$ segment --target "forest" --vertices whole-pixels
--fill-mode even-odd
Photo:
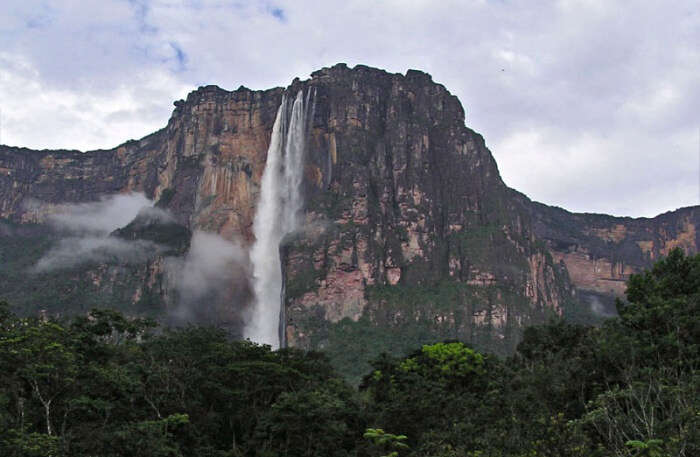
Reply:
[[[461,341],[444,341],[418,347],[410,354],[382,354],[356,386],[334,371],[325,354],[289,348],[273,351],[269,347],[230,339],[222,329],[201,327],[164,328],[147,319],[130,318],[109,309],[99,309],[71,318],[23,317],[12,314],[7,303],[0,305],[0,456],[271,457],[275,456],[322,457],[450,457],[699,456],[700,448],[700,255],[688,256],[676,248],[650,270],[630,277],[625,300],[617,300],[619,315],[598,326],[582,326],[559,320],[527,329],[516,353],[507,358],[477,352]]]

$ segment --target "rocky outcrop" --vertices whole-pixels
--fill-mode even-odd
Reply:
[[[548,206],[519,197],[530,211],[536,236],[545,242],[552,257],[566,268],[572,281],[579,293],[585,296],[592,294],[606,299],[623,296],[629,276],[651,266],[653,262],[666,255],[672,249],[678,247],[689,253],[697,253],[700,240],[696,228],[700,222],[700,207],[684,208],[652,218],[626,218],[597,214],[574,214],[559,208]],[[608,305],[608,312],[614,311]]]
[[[167,127],[138,141],[129,141],[113,149],[84,152],[72,151],[38,151],[0,146],[0,217],[16,222],[42,223],[48,214],[59,211],[62,204],[91,201],[102,195],[138,191],[155,200],[164,197],[163,207],[170,209],[179,221],[191,229],[202,229],[250,239],[253,214],[273,122],[282,94],[282,89],[255,92],[244,88],[231,92],[207,85],[190,94],[186,101],[178,101]]]
[[[542,245],[538,244],[526,213],[511,200],[494,161],[481,136],[464,126],[464,111],[458,100],[428,75],[414,70],[399,76],[370,68],[337,66],[314,73],[311,80],[300,84],[316,89],[317,103],[307,161],[307,230],[287,243],[283,262],[286,273],[287,341],[298,346],[315,347],[338,344],[328,327],[347,319],[360,325],[391,327],[391,331],[404,332],[407,326],[430,327],[426,335],[435,331],[457,338],[471,339],[477,326],[496,349],[509,350],[517,341],[517,329],[528,323],[540,321],[550,314],[561,314],[573,296],[566,275]],[[405,294],[419,294],[422,300],[409,310],[402,302]],[[453,294],[452,303],[442,303],[448,294]]]
[[[31,271],[31,265],[57,241],[46,227],[39,228],[51,214],[63,211],[68,204],[96,201],[99,197],[120,193],[141,192],[171,214],[182,229],[191,232],[199,230],[219,233],[224,237],[244,244],[252,241],[252,224],[268,141],[283,90],[251,91],[243,87],[232,92],[208,85],[190,93],[187,99],[175,102],[175,109],[167,127],[138,141],[129,141],[113,149],[84,152],[74,151],[40,151],[0,146],[0,219],[5,227],[37,227],[33,231],[22,230],[28,236],[8,241],[2,246],[6,269],[23,268],[11,281],[0,282],[0,295],[27,311],[42,309],[72,312],[103,304],[131,311],[162,315],[175,307],[173,294],[169,287],[163,254],[137,267],[117,259],[105,265],[89,264],[66,270],[41,274]],[[56,301],[39,289],[35,294],[21,292],[42,283],[67,285],[54,293],[63,295]],[[17,252],[12,247],[18,243],[42,247],[26,252]],[[221,302],[216,308],[230,307],[230,303]],[[159,235],[172,235],[173,229]],[[228,292],[221,297],[237,295]],[[238,320],[224,315],[226,320]]]
[[[307,81],[296,80],[286,89],[226,91],[214,86],[202,87],[177,103],[166,128],[144,138],[104,151],[38,151],[0,146],[0,216],[8,227],[34,226],[67,203],[90,201],[107,194],[140,191],[169,211],[187,234],[202,229],[248,245],[253,241],[252,225],[274,118],[284,92],[315,94],[305,161],[305,222],[303,229],[284,240],[282,247],[286,338],[290,344],[310,348],[325,348],[338,360],[352,360],[355,346],[364,348],[364,360],[380,350],[403,350],[436,338],[460,338],[487,349],[506,353],[514,348],[524,325],[541,322],[552,315],[574,316],[591,310],[591,299],[608,301],[624,291],[624,279],[676,246],[697,253],[698,208],[688,208],[651,219],[618,218],[602,215],[574,214],[534,202],[505,186],[482,137],[464,125],[464,111],[459,101],[427,74],[410,69],[404,76],[359,65],[351,69],[342,64],[313,73]],[[161,255],[133,275],[132,304],[150,296],[154,307],[169,307]],[[120,279],[92,267],[93,283],[104,285]],[[137,237],[153,231],[127,231],[129,237]],[[226,305],[244,307],[245,302]]]

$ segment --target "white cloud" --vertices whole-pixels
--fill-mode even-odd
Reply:
[[[68,204],[58,208],[56,213],[49,217],[49,222],[59,228],[72,233],[89,233],[107,235],[111,232],[130,223],[142,210],[149,209],[160,217],[161,209],[151,209],[153,202],[140,193],[131,193],[106,196],[95,202],[75,204]]]
[[[95,202],[63,205],[55,208],[57,212],[49,217],[49,222],[65,235],[47,253],[42,256],[34,267],[32,272],[43,272],[74,267],[82,264],[94,262],[102,263],[113,260],[132,262],[145,261],[161,248],[153,242],[142,240],[125,240],[110,236],[111,232],[127,225],[138,215],[167,222],[172,221],[172,217],[164,210],[152,207],[153,202],[140,193],[109,195]]]
[[[62,239],[38,261],[32,271],[38,273],[75,267],[82,264],[95,262],[102,263],[116,260],[130,262],[139,262],[144,261],[157,252],[158,248],[154,243],[142,240],[128,241],[112,237],[86,236],[88,237],[70,237]]]
[[[517,189],[529,189],[529,195],[535,199],[578,212],[602,212],[623,215],[633,214],[639,216],[652,217],[661,212],[695,204],[698,193],[698,155],[691,145],[698,142],[698,131],[690,129],[668,138],[639,134],[632,130],[608,131],[603,135],[587,132],[576,132],[539,126],[525,131],[517,131],[496,144],[494,148],[510,158],[499,166],[505,181]],[[543,155],[548,160],[535,160]]]
[[[39,149],[50,148],[80,149],[84,150],[113,147],[129,139],[142,137],[164,126],[172,110],[172,102],[163,102],[176,94],[181,97],[190,89],[163,70],[145,69],[143,73],[131,75],[121,83],[103,91],[99,90],[61,88],[45,81],[35,66],[22,55],[0,52],[0,109],[2,113],[2,143]]]
[[[337,62],[362,63],[401,73],[410,68],[424,69],[459,97],[467,110],[467,124],[485,136],[509,184],[546,203],[556,203],[569,208],[646,215],[697,202],[697,180],[687,181],[688,158],[696,171],[697,139],[672,144],[668,143],[698,129],[700,50],[700,10],[694,1],[663,2],[655,0],[620,3],[592,0],[563,0],[556,2],[496,1],[354,1],[348,2],[199,0],[195,2],[168,0],[108,0],[93,2],[46,0],[39,6],[8,0],[0,25],[0,102],[3,115],[2,142],[32,147],[105,148],[165,126],[172,102],[200,84],[217,84],[230,90],[241,85],[259,89],[288,84],[293,78]],[[517,139],[541,138],[528,146],[530,167],[523,169]],[[652,193],[656,198],[610,198],[625,193]],[[584,191],[561,183],[576,182],[582,174],[596,178],[579,182]],[[640,175],[625,172],[629,162]],[[595,192],[608,195],[591,201]],[[556,190],[543,191],[542,182]],[[665,177],[647,181],[650,175]]]

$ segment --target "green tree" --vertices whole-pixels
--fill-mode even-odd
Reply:
[[[650,271],[630,276],[626,302],[618,301],[620,317],[607,323],[600,333],[599,346],[608,363],[608,389],[588,404],[588,411],[581,423],[593,426],[601,444],[619,456],[644,455],[661,452],[676,456],[700,455],[700,417],[697,412],[700,395],[700,291],[700,255],[687,256],[679,249],[673,249],[667,258],[659,260]],[[652,443],[649,447],[629,446],[628,443]]]
[[[28,319],[16,324],[8,336],[0,340],[0,367],[16,376],[26,388],[28,396],[42,405],[46,434],[50,436],[55,433],[52,417],[52,411],[74,385],[78,371],[78,355],[72,351],[70,336],[64,327],[52,321],[39,321]]]
[[[363,436],[366,439],[372,443],[373,447],[377,449],[379,453],[386,454],[379,457],[398,457],[400,452],[404,450],[408,450],[409,446],[405,442],[408,438],[404,435],[397,435],[385,432],[382,428],[367,428]]]
[[[271,451],[280,456],[345,456],[356,447],[363,421],[360,416],[360,409],[352,389],[338,379],[331,379],[314,388],[282,393],[275,402],[261,418],[256,429],[256,448]]]

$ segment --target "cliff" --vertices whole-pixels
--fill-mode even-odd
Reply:
[[[38,151],[0,146],[0,216],[4,221],[2,251],[5,273],[14,273],[0,283],[0,293],[27,311],[40,306],[55,312],[75,312],[95,303],[120,304],[124,309],[163,316],[177,305],[165,267],[168,257],[186,252],[187,244],[135,261],[97,262],[49,277],[58,288],[52,292],[35,285],[49,276],[16,273],[31,266],[56,239],[46,220],[69,204],[92,201],[110,193],[141,192],[171,213],[182,230],[214,232],[248,247],[254,238],[252,225],[275,114],[284,93],[314,92],[315,99],[304,165],[305,225],[281,245],[284,280],[284,331],[289,344],[309,348],[325,348],[346,371],[382,350],[401,351],[434,339],[457,338],[503,354],[515,348],[523,327],[557,314],[581,319],[610,312],[610,298],[623,292],[625,279],[675,246],[697,253],[698,207],[686,208],[651,219],[618,218],[602,215],[576,214],[539,204],[508,188],[501,180],[496,163],[480,135],[466,127],[461,102],[427,74],[410,69],[404,76],[359,65],[351,69],[342,64],[315,72],[308,81],[295,80],[288,89],[226,91],[214,86],[202,87],[177,103],[166,128],[137,141],[131,141],[107,151]],[[242,324],[248,300],[231,290],[217,297],[208,318],[236,330]],[[138,231],[129,231],[130,238],[139,238]],[[33,250],[15,248],[32,244]],[[34,295],[21,291],[34,287]]]
[[[596,307],[602,305],[604,314],[614,314],[613,297],[623,297],[629,276],[651,266],[653,262],[666,255],[674,248],[680,248],[689,253],[696,253],[700,240],[696,228],[700,220],[700,207],[686,207],[651,218],[616,217],[600,214],[574,214],[561,209],[522,199],[531,214],[535,235],[545,242],[549,251],[555,260],[565,266],[572,282],[577,288],[579,302]]]

